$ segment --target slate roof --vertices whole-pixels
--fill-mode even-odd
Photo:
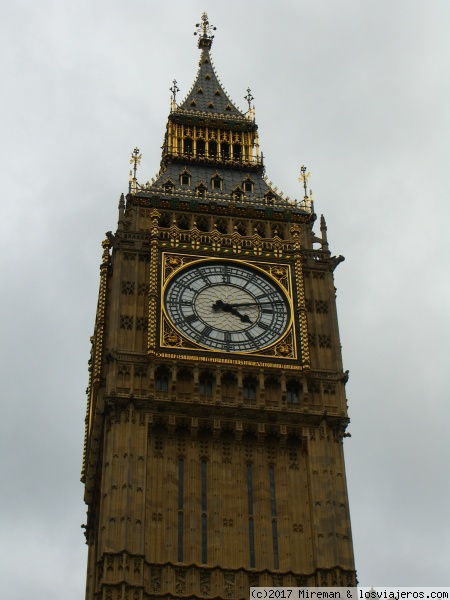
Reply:
[[[222,179],[222,185],[221,194],[231,194],[238,185],[242,188],[243,181],[249,176],[254,185],[253,192],[248,192],[243,195],[248,196],[254,196],[261,198],[271,190],[260,174],[248,173],[244,170],[236,169],[224,169],[213,167],[188,164],[173,163],[168,165],[165,171],[158,177],[154,183],[155,186],[161,186],[170,179],[174,183],[176,188],[180,187],[193,190],[202,182],[208,190],[213,192],[218,190],[213,190],[211,186],[211,179],[218,174]],[[186,185],[180,186],[180,176],[186,169],[191,176],[191,186]]]
[[[232,116],[245,119],[245,115],[236,107],[227,94],[219,81],[212,62],[210,52],[210,47],[211,43],[203,43],[197,76],[195,81],[191,89],[185,99],[174,112],[175,113],[187,110],[195,112],[206,112],[211,114],[211,116],[220,115],[226,115],[228,118]],[[204,39],[203,42],[211,42],[211,39]]]

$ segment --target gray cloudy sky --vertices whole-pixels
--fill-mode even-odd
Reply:
[[[450,454],[449,341],[450,306],[449,259],[449,39],[450,4],[445,0],[228,0],[224,2],[124,0],[17,0],[3,3],[0,40],[1,98],[1,221],[2,449],[1,580],[5,600],[77,600],[84,597],[86,551],[80,526],[85,520],[80,474],[89,346],[96,306],[103,232],[116,229],[118,196],[127,188],[130,152],[137,145],[144,156],[138,172],[141,182],[150,179],[158,169],[172,81],[176,77],[183,98],[194,81],[199,54],[193,32],[204,9],[218,29],[212,50],[216,69],[232,99],[243,109],[247,86],[252,90],[269,179],[292,198],[303,195],[297,180],[301,164],[307,164],[317,212],[326,215],[331,251],[347,258],[335,273],[345,369],[351,369],[348,390],[352,437],[346,440],[346,458],[357,569],[361,584],[399,586],[450,585],[449,458]]]

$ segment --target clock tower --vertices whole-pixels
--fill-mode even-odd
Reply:
[[[138,600],[183,598],[248,599],[250,586],[345,586],[356,585],[343,450],[348,417],[337,319],[333,271],[343,258],[330,255],[324,218],[320,218],[319,235],[313,233],[316,217],[304,166],[301,171],[302,200],[286,199],[266,178],[249,89],[247,111],[242,113],[230,99],[218,79],[211,60],[212,28],[205,13],[198,28],[200,60],[197,78],[183,103],[177,103],[178,88],[174,82],[159,174],[152,182],[138,183],[139,149],[134,150],[128,195],[120,197],[118,228],[103,241],[99,297],[91,352],[82,479],[88,511],[85,529],[89,549],[86,600]]]

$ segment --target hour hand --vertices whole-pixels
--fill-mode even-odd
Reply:
[[[221,300],[217,300],[212,306],[212,309],[216,312],[220,310],[227,312],[231,314],[240,318],[242,322],[247,323],[251,323],[250,319],[247,315],[243,315],[233,306],[236,306],[231,304],[225,303]]]
[[[235,308],[231,307],[230,313],[240,318],[242,322],[247,323],[251,323],[250,319],[248,315],[243,315],[236,310]]]

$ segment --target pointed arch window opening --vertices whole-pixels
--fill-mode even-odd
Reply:
[[[243,382],[243,394],[244,400],[252,401],[256,400],[257,388],[257,380],[253,377],[247,377]]]
[[[196,195],[200,197],[204,197],[206,195],[207,189],[203,182],[200,182],[196,187],[195,189]]]
[[[221,190],[223,186],[223,179],[218,173],[214,175],[211,180],[211,186],[213,190]]]
[[[163,188],[166,194],[173,194],[175,189],[175,185],[173,181],[170,178],[166,180],[167,181],[163,184]]]
[[[201,396],[212,396],[213,384],[213,376],[210,374],[205,374],[200,376],[199,383],[199,392]]]
[[[155,375],[155,390],[158,392],[168,392],[169,386],[169,373],[168,369],[164,367],[161,367],[156,370]]]
[[[163,213],[160,219],[160,221],[159,223],[161,228],[169,228],[171,225],[170,215],[167,213]]]
[[[222,142],[221,145],[221,151],[222,159],[224,160],[228,160],[230,157],[230,145],[226,142]]]
[[[208,221],[206,217],[202,217],[198,219],[197,223],[197,227],[199,231],[204,232],[208,232],[209,230],[209,225]]]
[[[193,142],[192,138],[186,138],[188,137],[184,138],[184,142],[183,146],[184,154],[187,154],[188,156],[192,155],[193,151]]]
[[[191,182],[191,174],[186,170],[188,169],[184,169],[180,174],[180,184],[182,185],[186,185],[190,186]]]
[[[233,191],[233,198],[238,201],[242,201],[244,194],[242,188],[239,186],[237,186]]]
[[[196,144],[196,154],[199,156],[204,156],[206,152],[206,142],[202,139],[197,139]]]
[[[218,143],[215,141],[214,140],[210,140],[208,144],[208,152],[210,157],[217,157],[218,149]]]
[[[293,380],[287,383],[286,388],[286,399],[287,403],[292,404],[299,404],[301,395],[302,387],[300,382]]]
[[[216,222],[216,226],[218,231],[223,234],[227,234],[228,232],[228,225],[226,220],[224,219],[220,219]]]
[[[252,179],[249,176],[245,179],[244,180],[242,185],[244,192],[248,192],[252,193],[254,190],[254,183]]]

